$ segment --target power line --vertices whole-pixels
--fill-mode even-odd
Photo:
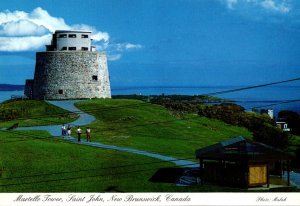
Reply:
[[[61,114],[78,113],[82,113],[94,111],[109,111],[118,109],[129,108],[133,108],[143,106],[147,106],[152,104],[146,103],[137,103],[139,104],[134,104],[118,106],[110,107],[108,108],[94,109],[82,111],[74,111],[66,112],[58,114],[46,115],[35,115],[31,116],[32,118],[35,117],[36,119],[40,119],[37,117],[41,117],[56,116]],[[165,123],[177,121],[182,121],[192,119],[190,118],[183,118],[185,119],[180,119],[156,122],[153,122],[145,124],[131,126],[127,126],[122,128],[118,128],[118,131],[120,129],[125,129],[150,125],[160,124]],[[293,81],[299,80],[300,78],[294,78],[296,79],[284,80],[286,81],[275,82],[267,84],[259,85],[248,87],[237,89],[234,90],[235,91],[242,90],[246,89],[259,87],[271,85],[276,84]],[[284,103],[295,102],[300,100],[291,100],[289,101],[282,102]],[[117,129],[105,129],[101,131],[106,131],[117,130]],[[58,123],[62,124],[60,122],[56,122],[51,120],[42,120],[52,122]],[[228,91],[233,92],[233,90],[229,90],[225,90],[224,93],[226,92],[227,93]],[[23,119],[27,119],[25,118],[19,118],[20,120]],[[220,93],[222,92],[218,92],[216,93]],[[274,105],[276,104],[271,104]],[[100,130],[95,130],[98,131]]]
[[[22,185],[22,188],[29,186],[29,188],[37,187],[41,187],[43,186],[39,184],[46,184],[47,189],[51,183],[57,183],[68,181],[76,181],[82,179],[86,179],[103,177],[107,177],[109,175],[105,174],[98,174],[92,175],[88,174],[86,175],[74,177],[68,177],[56,179],[44,180],[36,181],[32,181],[17,183],[12,183],[4,184],[0,185],[0,187],[5,188],[11,187],[14,186],[18,186]],[[118,178],[109,179],[105,178],[106,179],[101,179],[101,183],[114,182],[118,182],[123,180],[121,179],[132,179],[132,178],[136,179],[140,173],[150,173],[150,171],[152,176],[153,172],[151,170],[147,169],[140,169],[138,170],[134,170],[126,172],[119,171],[119,172],[114,173],[110,174],[115,177],[117,176]],[[68,184],[64,183],[63,184],[63,186],[70,185],[74,186],[79,184],[82,185],[82,182],[73,182]],[[186,164],[185,167],[190,166],[194,166],[194,164]],[[51,185],[51,187],[59,187],[59,185]],[[161,168],[153,167],[155,168],[150,168],[156,170]],[[178,167],[177,165],[176,168]]]
[[[95,175],[87,175],[78,177],[60,178],[47,180],[33,181],[23,182],[19,183],[1,184],[0,187],[4,187],[20,185],[26,185],[28,184],[33,185],[31,184],[45,183],[61,181],[75,180],[82,179],[99,177],[103,176],[107,176],[107,174],[99,174]],[[126,172],[120,171],[117,172],[112,174],[113,175],[125,175],[142,172],[148,171],[149,173],[149,169],[142,169],[138,170],[134,170]],[[190,164],[181,165],[181,167],[184,166],[192,166],[198,163],[188,163]]]
[[[293,100],[289,100],[276,103],[263,105],[259,106],[252,107],[255,109],[256,108],[260,108],[274,106],[284,104],[292,103],[296,102],[300,102],[300,99],[297,99]]]
[[[190,160],[195,158],[180,158],[182,159],[168,160],[163,160],[146,163],[138,164],[125,165],[102,168],[100,169],[109,169],[118,168],[135,166],[144,165],[158,164],[159,163],[174,162],[184,160]],[[95,176],[88,176],[77,178],[58,179],[41,181],[34,182],[16,183],[12,184],[8,184],[0,185],[1,186],[11,186],[23,184],[29,184],[47,182],[59,181],[77,179],[87,178],[101,176],[103,175],[97,175]],[[26,178],[35,177],[33,176],[24,176],[22,177],[18,177],[4,178],[0,178],[4,180],[7,179],[13,179]],[[62,172],[58,172],[57,173],[39,174],[35,174],[35,176],[40,176],[62,174]],[[83,172],[83,169],[82,171],[73,171],[63,172],[64,173],[70,173],[79,172]],[[143,171],[149,171],[147,170],[139,170],[137,171],[132,171],[127,173],[129,173]],[[97,170],[97,171],[101,168],[95,168],[97,169],[92,169],[84,170],[84,171]],[[194,165],[198,163],[194,163],[192,164],[187,164],[183,166],[191,165]]]
[[[23,117],[12,119],[15,120],[25,120],[29,118],[34,119],[34,118],[49,117],[54,117],[62,115],[71,114],[83,114],[88,112],[97,111],[108,111],[117,110],[125,108],[133,108],[143,106],[149,106],[153,104],[143,102],[143,103],[132,104],[117,106],[112,106],[108,108],[92,109],[87,110],[83,111],[69,111],[58,113],[46,115],[29,115],[25,117]],[[6,110],[10,110],[12,109],[8,109]]]
[[[138,124],[130,126],[126,126],[115,128],[108,128],[100,130],[96,129],[97,128],[92,128],[93,130],[93,132],[114,131],[118,131],[126,129],[130,129],[134,128],[147,126],[150,125],[156,125],[169,123],[182,121],[186,121],[190,120],[197,119],[200,117],[198,116],[194,116],[196,117],[192,117],[177,119],[162,121],[151,122],[143,124]],[[29,140],[14,140],[2,142],[0,143],[10,143],[22,141],[32,141],[36,139],[31,139]],[[0,131],[7,132],[19,132],[20,134],[20,131],[14,131],[16,130],[11,131],[5,130],[0,130]],[[186,141],[188,139],[175,139],[178,140]],[[41,140],[45,140],[45,138],[40,138],[36,137],[36,138]],[[48,139],[50,138],[54,136],[49,136],[47,137]],[[194,140],[192,141],[196,142],[198,141]],[[58,141],[62,141],[62,139],[61,139]],[[164,127],[167,127],[165,124]],[[61,136],[57,136],[55,137],[59,137]]]
[[[174,160],[166,160],[154,161],[145,163],[133,164],[121,165],[108,167],[98,168],[92,168],[80,170],[66,171],[61,171],[50,173],[42,173],[32,174],[24,176],[6,177],[1,178],[1,180],[10,180],[17,179],[28,178],[44,176],[60,175],[72,173],[76,173],[94,171],[105,170],[112,169],[116,169],[130,167],[148,165],[154,165],[162,163],[173,163],[179,161],[190,160],[194,160],[196,159],[191,157],[189,158],[182,158]],[[196,164],[198,163],[194,163],[192,165]]]
[[[50,141],[57,142],[57,141],[61,143],[76,145],[82,145],[75,142],[66,141],[66,139],[62,139],[58,137],[60,136],[50,136],[43,138],[39,137],[36,135],[32,135],[27,133],[16,131],[11,131],[14,132],[20,135],[29,137],[34,139],[26,140],[20,140],[23,141],[40,140],[46,141]],[[147,151],[147,152],[159,154],[168,154],[169,156],[169,153],[165,153],[161,151]],[[182,152],[180,153],[172,153],[172,155],[185,154],[187,154]],[[16,141],[13,141],[1,142],[4,143],[18,142],[16,139]],[[115,149],[106,148],[103,148],[101,149],[113,150]],[[90,145],[86,145],[84,146],[95,147],[91,145]],[[5,132],[12,132],[10,131],[2,130]],[[53,137],[57,137],[58,138],[53,138]]]
[[[33,118],[46,117],[55,117],[60,115],[71,114],[83,114],[87,112],[82,111],[66,111],[68,112],[54,113],[56,114],[42,115],[27,115],[29,116],[13,119],[16,120],[22,120],[30,118],[35,119]],[[119,106],[114,106],[107,108],[95,109],[91,109],[85,111],[89,112],[96,111],[108,111],[121,109],[126,108],[130,108],[138,106],[147,106],[152,105],[149,103],[140,103],[136,104],[132,104]],[[12,109],[8,109],[6,110],[10,110]]]
[[[235,89],[219,91],[217,92],[206,93],[198,95],[199,96],[209,96],[227,93],[237,92],[240,91],[245,90],[262,87],[279,84],[300,80],[300,76],[299,78],[297,78],[286,80],[274,82],[263,84],[245,87]],[[148,103],[143,102],[145,103],[140,103],[125,105],[109,107],[110,108],[101,108],[100,110],[105,111],[106,111],[123,108],[139,106],[145,105],[145,106],[150,105],[152,104]],[[68,112],[63,112],[55,114],[49,115],[37,115],[27,116],[25,119],[29,117],[43,117],[47,116],[47,117],[60,115],[63,114],[70,114],[74,113],[76,114],[85,113],[81,111],[70,111]],[[86,110],[87,112],[98,111],[99,111],[99,109],[89,109],[91,110]],[[21,119],[23,118],[19,118],[17,119]],[[206,103],[208,102],[203,102]]]
[[[299,78],[297,78],[286,80],[274,82],[263,84],[251,86],[239,88],[235,89],[225,90],[217,92],[213,92],[204,94],[201,95],[203,96],[209,96],[223,94],[228,93],[241,91],[250,89],[262,87],[274,85],[279,84],[295,81],[296,81],[300,80],[300,76]]]

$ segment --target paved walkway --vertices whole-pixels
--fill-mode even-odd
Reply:
[[[75,126],[81,126],[89,124],[97,119],[93,116],[83,112],[75,107],[74,104],[77,102],[79,102],[79,100],[69,100],[67,101],[47,101],[50,103],[54,105],[62,108],[69,111],[76,112],[80,112],[79,114],[79,118],[73,122],[69,123],[65,123]],[[47,131],[53,136],[61,136],[61,129],[62,125],[61,124],[59,125],[39,126],[29,127],[20,127],[15,130],[43,130]]]
[[[300,188],[300,174],[292,171],[290,173],[290,181],[291,185],[295,185],[299,190]],[[287,174],[286,171],[283,177],[286,179],[287,179]]]
[[[108,145],[97,142],[87,142],[84,140],[77,144],[81,144],[95,147],[109,149],[136,154],[142,155],[174,163],[178,166],[185,167],[199,167],[199,164],[196,164],[195,162],[183,160],[179,160],[175,158],[148,152],[146,151],[138,150],[130,148],[120,147],[112,145]],[[89,124],[93,122],[93,121],[97,119],[93,116],[83,112],[75,107],[74,104],[80,100],[68,100],[64,101],[47,101],[54,105],[62,108],[66,110],[75,112],[79,112],[79,117],[76,121],[69,123],[65,123],[75,126],[80,126]],[[44,126],[24,127],[20,127],[16,130],[44,130],[49,132],[53,136],[61,136],[61,125],[50,125],[48,126]],[[77,139],[70,137],[65,139],[73,142],[77,142]]]
[[[83,139],[79,144],[96,147],[101,148],[110,149],[119,151],[132,153],[135,154],[142,155],[170,162],[182,167],[199,167],[199,164],[191,161],[181,160],[171,157],[140,150],[135,149],[103,144],[98,142],[87,142]],[[66,101],[49,101],[49,103],[62,108],[69,111],[79,112],[79,118],[75,121],[67,124],[78,126],[86,125],[91,123],[97,119],[93,116],[82,112],[74,106],[74,103],[79,102],[79,100],[68,100]],[[53,136],[61,136],[61,125],[51,125],[49,126],[22,127],[16,129],[19,130],[45,130],[49,132]],[[290,177],[291,183],[300,189],[300,173],[291,172]],[[77,142],[77,139],[71,137],[66,139],[73,142]]]

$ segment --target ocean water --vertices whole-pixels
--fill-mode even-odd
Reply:
[[[11,96],[14,95],[20,96],[23,95],[23,91],[0,91],[0,103],[6,100],[11,99]]]
[[[298,112],[300,115],[300,101],[288,103],[283,103],[284,101],[295,100],[300,100],[300,86],[271,86],[267,87],[264,87],[240,91],[238,92],[226,93],[219,95],[215,95],[215,96],[226,99],[234,100],[238,104],[244,107],[248,112],[254,107],[258,107],[266,109],[270,108],[274,110],[275,116],[281,110],[292,110]],[[210,93],[230,90],[240,88],[240,87],[227,86],[217,87],[209,87],[206,86],[202,87],[112,87],[112,95],[138,94],[141,95],[157,95],[164,94],[168,95],[172,94],[189,95],[200,95]],[[22,95],[24,91],[0,91],[0,102],[5,100],[10,99],[11,95]]]
[[[259,107],[259,109],[267,109],[269,108],[274,110],[274,114],[277,115],[280,110],[292,110],[297,112],[300,114],[300,90],[300,86],[271,86],[269,87],[263,87],[235,92],[216,95],[215,96],[226,99],[234,100],[238,104],[244,107],[248,111],[252,110],[253,107]],[[171,94],[194,95],[199,95],[211,93],[216,92],[220,92],[229,90],[241,88],[242,87],[226,86],[220,87],[130,87],[114,88],[112,91],[113,94],[139,94],[143,95],[160,94]],[[283,103],[284,101],[288,101],[290,100],[299,100],[299,101],[295,102],[287,103]]]

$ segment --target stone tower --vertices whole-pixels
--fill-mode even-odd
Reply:
[[[92,98],[111,98],[110,84],[108,71],[106,54],[103,52],[97,52],[94,46],[91,45],[91,31],[80,31],[58,30],[53,35],[51,45],[46,45],[46,52],[36,52],[36,63],[35,67],[34,80],[26,80],[24,94],[29,97],[35,99],[69,99]]]

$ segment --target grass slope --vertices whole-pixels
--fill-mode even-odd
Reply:
[[[65,110],[50,104],[44,101],[32,100],[23,100],[21,101],[7,101],[0,104],[0,128],[6,128],[11,126],[16,123],[18,123],[20,127],[32,126],[43,125],[60,124],[74,121],[79,115],[73,114],[63,114],[69,112]],[[5,116],[15,120],[5,121]]]
[[[216,143],[223,140],[242,135],[246,137],[251,137],[251,133],[246,129],[229,125],[220,121],[197,116],[193,114],[188,114],[179,116],[172,113],[160,105],[146,104],[141,101],[135,100],[105,99],[99,99],[76,103],[76,106],[82,110],[95,116],[97,120],[89,125],[92,130],[92,140],[115,145],[139,149],[162,154],[183,158],[194,158],[194,154],[196,149]],[[126,107],[126,105],[136,105],[131,107]]]
[[[155,182],[149,181],[160,168],[176,167],[171,163],[139,155],[105,149],[90,147],[55,138],[49,138],[48,132],[38,131],[10,131],[0,130],[0,192],[213,192],[217,192],[242,191],[234,188],[219,187],[214,185],[199,185],[187,187],[177,187],[173,182],[159,181]],[[172,113],[159,105],[145,104],[141,101],[105,99],[106,100],[91,100],[77,103],[78,107],[95,116],[97,120],[89,125],[92,129],[92,140],[120,146],[135,148],[181,158],[187,158],[196,162],[194,153],[196,149],[239,135],[251,137],[251,133],[244,128],[231,126],[219,121],[200,117],[192,114],[180,115]],[[172,172],[167,175],[172,176]]]
[[[237,189],[214,186],[208,186],[176,187],[173,183],[151,182],[149,179],[156,173],[158,169],[168,167],[174,167],[173,164],[150,158],[138,155],[110,150],[90,147],[72,143],[54,138],[45,138],[49,135],[45,132],[31,131],[0,131],[0,192],[151,192],[180,192],[203,191],[237,191]]]

